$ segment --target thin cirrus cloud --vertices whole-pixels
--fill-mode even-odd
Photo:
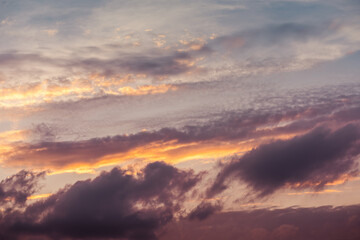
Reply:
[[[135,240],[140,239],[156,239],[156,234],[158,230],[173,219],[175,214],[180,210],[187,195],[201,179],[201,174],[195,174],[192,170],[184,171],[160,162],[156,162],[147,165],[142,171],[135,176],[128,174],[119,168],[115,168],[108,172],[104,172],[92,180],[79,181],[72,185],[64,188],[47,198],[28,205],[21,211],[8,211],[0,216],[0,236],[5,239],[17,239],[25,236],[40,239],[52,238],[63,239],[71,238],[90,239],[106,239],[123,238]]]

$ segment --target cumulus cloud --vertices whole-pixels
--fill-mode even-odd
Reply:
[[[22,212],[14,211],[3,214],[0,221],[0,233],[4,239],[16,239],[21,236],[26,236],[49,237],[53,239],[112,239],[116,238],[135,239],[155,239],[157,230],[173,219],[175,213],[180,210],[187,193],[196,185],[201,178],[201,174],[196,174],[192,171],[184,171],[160,162],[148,164],[138,175],[130,175],[119,168],[115,168],[109,172],[104,172],[93,180],[80,181],[59,191],[45,200],[38,201],[30,205]]]
[[[212,196],[223,191],[227,188],[226,182],[233,179],[244,181],[260,198],[266,196],[287,185],[294,188],[308,188],[321,189],[328,183],[335,181],[345,175],[352,176],[358,174],[357,166],[355,157],[359,154],[359,147],[360,131],[359,126],[350,124],[334,131],[324,128],[317,128],[310,132],[302,136],[298,136],[288,140],[280,140],[259,146],[246,154],[240,158],[236,159],[225,165],[217,176],[214,183],[207,193]]]

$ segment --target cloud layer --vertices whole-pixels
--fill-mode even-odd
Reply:
[[[313,240],[324,239],[333,240],[342,239],[355,240],[360,238],[360,231],[358,226],[360,225],[360,205],[352,205],[354,206],[334,207],[327,206],[315,208],[307,208],[263,209],[250,211],[230,212],[216,214],[209,218],[203,221],[183,221],[169,224],[164,236],[159,238],[162,240],[178,240],[186,238],[197,239],[206,239],[210,240],[223,239],[229,240],[239,238],[246,240],[304,240],[302,239]]]
[[[23,166],[29,164],[33,167],[58,170],[81,168],[93,168],[101,165],[114,164],[133,159],[158,160],[173,162],[180,161],[189,157],[193,154],[197,155],[201,154],[218,156],[216,150],[223,156],[251,149],[259,144],[268,142],[272,139],[287,139],[298,134],[303,134],[320,126],[332,128],[338,128],[347,124],[358,123],[359,119],[358,97],[353,97],[338,99],[331,99],[326,104],[308,105],[290,108],[284,107],[270,111],[250,111],[224,113],[220,118],[200,124],[188,125],[181,128],[163,128],[153,131],[143,131],[127,135],[120,135],[77,141],[54,141],[56,133],[47,127],[46,132],[51,135],[51,138],[40,136],[40,141],[33,143],[17,142],[9,146],[10,150],[2,153],[3,163],[9,166]],[[41,135],[37,126],[33,131],[35,135]]]

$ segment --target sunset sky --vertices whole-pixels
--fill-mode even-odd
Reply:
[[[204,0],[198,1],[178,0],[15,0],[0,0],[0,239],[9,240],[138,240],[142,239],[179,240],[197,239],[290,240],[360,240],[360,2],[356,0]]]

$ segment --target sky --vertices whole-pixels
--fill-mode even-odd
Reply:
[[[12,240],[140,240],[221,239],[268,240],[360,239],[360,2],[356,0],[201,0],[197,1],[181,0],[62,0],[0,0],[0,238]]]

